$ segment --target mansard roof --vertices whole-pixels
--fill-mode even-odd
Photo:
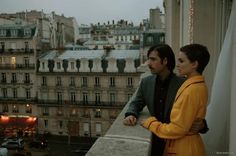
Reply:
[[[36,25],[32,24],[22,23],[24,22],[15,23],[11,21],[9,23],[5,24],[0,24],[0,30],[1,32],[0,37],[3,38],[7,38],[11,37],[18,38],[22,38],[23,36],[23,38],[27,37],[25,38],[33,37],[35,35],[36,31]],[[16,31],[14,33],[14,35],[12,31]]]
[[[117,59],[124,59],[128,58],[139,59],[139,50],[112,50],[108,52],[107,52],[103,50],[83,50],[77,51],[67,50],[62,52],[54,50],[52,51],[50,51],[46,54],[45,54],[38,58],[41,59],[48,60],[59,59],[63,60],[72,59],[79,59],[84,58],[89,59],[93,59],[97,58],[106,59],[112,58]]]

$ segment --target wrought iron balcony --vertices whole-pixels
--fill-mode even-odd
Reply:
[[[2,79],[1,82],[3,84],[7,83],[6,79]]]
[[[9,101],[9,103],[13,102],[20,103],[30,103],[28,102],[33,103],[34,103],[38,100],[37,99],[33,97],[29,98],[23,97],[1,97],[0,95],[0,101],[2,101],[8,103]]]
[[[0,67],[0,69],[34,69],[35,68],[35,64],[1,64]]]
[[[14,79],[12,80],[11,81],[12,84],[16,84],[17,82],[18,81]]]
[[[134,88],[134,86],[132,85],[128,85],[125,87],[130,88]]]
[[[114,83],[113,85],[109,85],[109,88],[115,88],[116,86]]]
[[[16,64],[16,68],[19,69],[19,68],[24,69],[34,69],[35,68],[35,64]]]
[[[42,83],[41,85],[42,87],[46,87],[48,85],[46,83]]]
[[[100,84],[96,84],[95,83],[94,88],[101,88],[101,85]]]
[[[18,54],[23,54],[24,53],[33,54],[35,50],[33,49],[25,48],[17,49],[13,49],[9,48],[11,49],[4,49],[4,52],[10,53],[13,54],[11,53]]]
[[[105,102],[101,101],[100,103],[96,103],[96,101],[76,101],[60,100],[45,100],[39,99],[37,102],[38,105],[41,106],[45,106],[58,107],[71,105],[76,106],[80,106],[97,107],[116,107],[121,108],[123,107],[125,103],[123,102],[112,102],[114,103],[109,102]]]
[[[26,84],[30,84],[30,80],[24,80],[25,85]]]

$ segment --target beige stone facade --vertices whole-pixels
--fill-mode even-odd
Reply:
[[[67,135],[68,131],[68,127],[70,123],[75,123],[77,124],[72,126],[79,126],[77,131],[74,135],[79,136],[83,136],[88,135],[90,132],[92,136],[101,135],[105,133],[121,110],[128,99],[134,92],[134,86],[130,88],[126,86],[128,78],[132,78],[136,86],[139,79],[139,74],[135,74],[131,76],[126,75],[108,74],[91,73],[71,74],[64,73],[62,74],[50,75],[44,73],[43,75],[46,75],[47,81],[49,85],[39,87],[39,100],[38,104],[39,108],[38,114],[39,118],[39,132],[48,131],[54,134],[62,134]],[[59,77],[57,76],[61,76],[62,82],[61,86],[57,86],[56,81]],[[110,86],[110,80],[113,79],[117,86]],[[87,78],[87,86],[81,83]],[[96,87],[96,79],[100,81],[100,85]],[[42,75],[38,75],[38,82],[41,82],[40,77],[42,80]],[[58,96],[61,96],[63,100],[58,102]],[[74,79],[75,84],[71,84],[71,79]],[[115,101],[110,101],[113,97]],[[99,132],[99,126],[102,129]],[[44,124],[48,121],[48,125]],[[84,99],[87,98],[87,101]],[[91,127],[91,131],[89,130]],[[45,99],[43,98],[48,97]]]
[[[38,132],[40,133],[49,132],[53,134],[60,135],[83,136],[93,136],[91,137],[103,136],[134,92],[138,85],[141,73],[137,71],[134,61],[139,58],[139,50],[131,51],[128,50],[123,53],[122,51],[111,51],[108,56],[105,51],[93,50],[95,51],[67,51],[63,53],[57,54],[53,51],[46,56],[39,59],[39,70],[37,74],[38,106]],[[122,64],[117,64],[118,58],[116,57],[124,57],[125,63],[123,66],[118,68]],[[101,59],[100,55],[105,57],[107,59]],[[133,53],[130,56],[126,53]],[[65,66],[65,60],[69,61],[67,62]],[[73,58],[69,57],[73,54]],[[107,64],[103,62],[107,60]],[[53,58],[50,57],[55,54]]]
[[[41,20],[42,25],[30,24],[20,19],[10,20],[6,18],[1,18],[0,31],[0,70],[0,112],[4,119],[1,124],[11,123],[13,118],[25,118],[25,122],[17,121],[17,124],[13,123],[10,127],[14,134],[21,128],[26,133],[42,133],[49,132],[56,135],[85,136],[90,136],[95,137],[103,135],[111,125],[135,90],[139,82],[141,72],[137,70],[139,63],[139,50],[118,50],[70,51],[48,51],[44,53],[37,48],[42,46],[41,43],[43,36],[50,38],[50,32],[46,31],[44,35],[41,34],[50,21],[45,20]],[[25,124],[27,119],[34,120],[34,125],[29,131],[28,125]],[[6,129],[5,125],[1,125],[1,128]],[[48,42],[54,42],[49,39]]]
[[[0,108],[1,114],[4,118],[1,118],[1,131],[4,126],[6,130],[7,129],[15,129],[14,133],[18,130],[13,126],[17,126],[21,129],[26,130],[30,129],[34,131],[34,126],[29,128],[31,121],[35,123],[37,112],[37,108],[35,104],[36,93],[36,89],[34,83],[36,79],[35,69],[36,65],[36,25],[32,24],[21,23],[21,21],[10,21],[4,20],[3,24],[0,25],[0,75]],[[10,121],[16,118],[20,118],[21,121],[16,121],[12,126]],[[21,123],[22,120],[25,123]]]

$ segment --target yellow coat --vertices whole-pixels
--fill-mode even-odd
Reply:
[[[170,119],[170,123],[168,124],[162,123],[158,121],[155,117],[151,117],[146,120],[142,125],[161,138],[167,139],[164,155],[177,156],[204,156],[206,155],[203,141],[202,140],[200,134],[191,134],[189,131],[191,127],[194,120],[198,118],[204,119],[205,117],[208,97],[208,93],[206,85],[202,76],[194,76],[194,77],[187,79],[182,85],[179,89],[175,98],[175,101],[171,112]]]

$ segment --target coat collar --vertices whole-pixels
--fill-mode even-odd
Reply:
[[[199,83],[204,83],[204,77],[201,75],[197,75],[199,76],[195,76],[191,78],[187,79],[186,80],[179,89],[176,96],[175,101],[177,100],[180,95],[185,89],[186,88],[192,84]]]

